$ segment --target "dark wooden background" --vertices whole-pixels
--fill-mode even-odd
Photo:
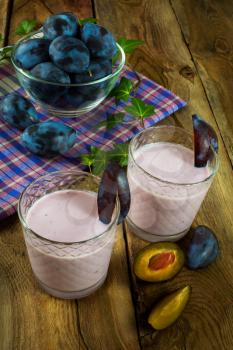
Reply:
[[[163,350],[233,350],[233,188],[232,173],[233,151],[233,101],[232,97],[233,85],[233,43],[233,0],[68,0],[0,0],[0,31],[4,36],[4,44],[16,42],[18,38],[15,34],[15,30],[20,20],[36,18],[41,24],[49,14],[67,10],[76,13],[80,18],[96,16],[101,24],[110,29],[117,38],[123,36],[145,40],[145,44],[127,59],[130,66],[171,90],[188,102],[188,106],[167,119],[162,123],[175,124],[191,130],[191,113],[198,113],[210,123],[218,133],[220,148],[220,169],[193,225],[204,224],[212,228],[216,233],[220,243],[221,255],[217,263],[201,271],[191,272],[184,268],[174,280],[159,284],[148,284],[137,281],[131,269],[134,255],[145,243],[132,236],[130,232],[119,229],[117,242],[114,251],[106,284],[98,292],[86,299],[79,301],[64,301],[47,296],[37,286],[30,269],[19,221],[15,215],[1,223],[0,242],[0,350],[67,350],[71,349],[90,350],[146,349]],[[172,326],[163,331],[155,332],[146,322],[146,315],[157,297],[186,284],[193,286],[191,299],[181,318]]]

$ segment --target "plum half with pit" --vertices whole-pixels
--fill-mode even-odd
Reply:
[[[54,40],[56,37],[64,35],[72,37],[76,37],[78,33],[79,28],[78,24],[78,20],[76,16],[71,13],[65,12],[49,16],[45,21],[43,28],[44,38],[51,40]]]
[[[33,124],[38,123],[37,112],[31,102],[27,99],[20,95],[16,93],[11,93],[5,97],[1,102],[0,107],[0,112],[1,112],[0,116],[2,120],[3,120],[12,126],[18,129],[22,130]]]
[[[91,56],[99,58],[106,58],[111,59],[117,52],[117,47],[116,42],[111,32],[109,31],[105,28],[96,24],[90,23],[86,23],[83,27],[81,33],[81,38],[88,48],[90,50]]]
[[[51,59],[54,63],[56,65],[60,68],[66,72],[71,73],[79,73],[83,72],[87,70],[90,62],[90,56],[89,51],[85,44],[79,39],[67,36],[60,36],[55,39],[51,43],[49,48],[49,52]]]
[[[35,39],[30,39],[21,43],[20,43],[15,52],[15,61],[18,66],[22,68],[27,70],[32,68],[36,65],[43,62],[49,61],[49,49],[50,41],[42,38],[33,38]]]
[[[205,226],[201,225],[193,229],[192,236],[187,252],[187,264],[190,269],[196,269],[200,268],[205,267],[214,262],[219,254],[219,247],[217,239],[213,232],[209,228]]]
[[[70,84],[70,79],[69,75],[60,69],[50,62],[46,62],[36,65],[31,71],[31,75],[42,80],[45,80],[45,82],[41,82],[32,80],[30,82],[30,92],[32,96],[41,100],[46,103],[53,103],[58,100],[61,95],[65,93],[67,89],[66,86],[59,86],[59,83],[64,84]],[[58,83],[57,85],[53,85],[46,82]]]
[[[60,122],[49,121],[47,122],[40,123],[31,126],[24,130],[21,139],[24,146],[31,152],[35,154],[49,157],[57,155],[66,153],[74,144],[76,139],[76,131],[72,128]]]
[[[218,139],[216,133],[212,127],[205,121],[198,116],[199,115],[194,114],[192,117],[193,126],[194,134],[194,149],[195,167],[204,167],[206,166],[208,161],[211,157],[211,147],[213,148],[216,153],[218,153]]]

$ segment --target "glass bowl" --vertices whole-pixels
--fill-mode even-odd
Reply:
[[[86,83],[73,84],[55,83],[40,79],[32,76],[29,70],[25,70],[18,66],[15,60],[15,53],[18,47],[22,42],[32,38],[43,38],[43,33],[41,29],[34,33],[26,36],[22,39],[14,46],[11,57],[11,60],[16,72],[16,74],[20,84],[25,90],[32,100],[44,109],[48,111],[49,113],[58,117],[76,117],[88,112],[98,106],[108,95],[114,87],[119,76],[125,64],[125,54],[123,49],[117,44],[119,52],[119,57],[117,62],[113,66],[113,73],[100,79]]]

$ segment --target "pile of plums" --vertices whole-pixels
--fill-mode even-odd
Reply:
[[[76,108],[83,107],[104,97],[108,94],[113,86],[109,80],[89,85],[68,87],[60,84],[80,84],[92,82],[105,77],[112,73],[112,57],[116,55],[117,51],[117,47],[116,42],[113,36],[108,30],[101,26],[93,23],[87,23],[80,25],[77,17],[71,13],[59,13],[48,17],[43,26],[43,38],[32,38],[21,42],[17,47],[14,54],[13,59],[16,65],[29,73],[33,77],[38,79],[22,78],[21,82],[24,88],[37,100],[57,108]]]

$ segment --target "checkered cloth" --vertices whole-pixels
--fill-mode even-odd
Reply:
[[[116,106],[113,98],[108,98],[98,107],[92,111],[75,119],[67,118],[63,119],[64,123],[73,127],[78,131],[77,142],[70,152],[68,157],[60,156],[50,159],[34,155],[27,151],[23,146],[20,141],[21,132],[9,126],[0,119],[0,219],[7,217],[15,212],[18,199],[22,191],[37,177],[45,173],[79,166],[79,162],[77,158],[82,153],[88,152],[88,150],[91,145],[103,148],[109,147],[116,143],[122,143],[130,139],[141,130],[139,123],[118,125],[107,131],[105,127],[99,128],[94,127],[100,122],[105,119],[108,114],[123,111],[124,102]],[[168,90],[140,74],[141,83],[135,96],[141,98],[146,102],[155,106],[155,114],[145,119],[145,127],[151,126],[181,108],[185,106],[185,102]],[[24,90],[18,86],[18,82],[12,67],[8,62],[0,65],[0,98],[14,90],[25,96]],[[41,122],[49,119],[58,120],[62,120],[55,117],[47,116],[37,105],[36,107]],[[122,74],[129,79],[136,80],[136,74],[126,67]]]

